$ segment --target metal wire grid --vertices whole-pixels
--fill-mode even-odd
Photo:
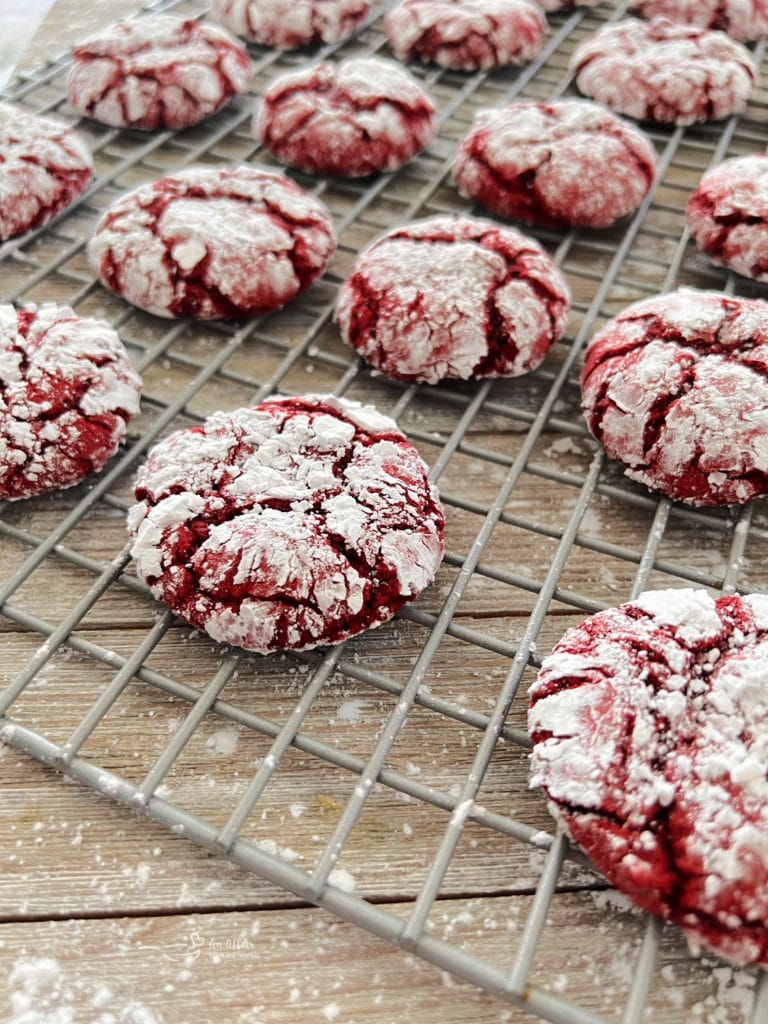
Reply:
[[[562,470],[541,446],[552,439],[590,444],[577,409],[575,375],[581,347],[601,321],[630,301],[683,283],[760,295],[760,285],[730,278],[691,253],[682,217],[689,179],[729,155],[762,148],[767,100],[761,91],[744,116],[721,125],[651,131],[659,156],[659,185],[628,225],[603,233],[535,231],[566,273],[574,296],[573,332],[536,373],[521,381],[418,388],[374,378],[334,342],[330,325],[337,284],[362,244],[391,224],[434,213],[466,209],[447,180],[451,154],[474,109],[522,96],[550,99],[573,91],[566,60],[576,40],[630,10],[625,3],[553,18],[542,56],[526,68],[471,75],[415,68],[438,101],[441,132],[429,150],[400,173],[349,183],[295,177],[330,205],[341,241],[334,271],[289,310],[245,325],[159,323],[102,293],[82,254],[97,214],[129,186],[192,163],[270,162],[250,137],[251,100],[241,99],[206,125],[176,135],[123,133],[83,123],[100,169],[95,183],[58,222],[2,246],[3,301],[64,300],[83,312],[103,311],[121,333],[145,379],[144,415],[122,454],[99,476],[55,502],[53,527],[35,531],[35,502],[0,507],[0,533],[19,555],[0,590],[5,619],[42,641],[18,668],[0,701],[0,739],[307,900],[365,928],[512,1004],[557,1024],[598,1024],[609,1019],[531,980],[553,896],[568,883],[567,863],[582,863],[562,835],[482,803],[482,784],[501,742],[525,755],[523,678],[540,664],[535,645],[569,615],[579,617],[612,603],[571,568],[581,554],[622,575],[618,588],[624,600],[661,581],[727,591],[765,588],[768,578],[748,575],[768,544],[768,517],[759,502],[734,514],[680,509],[627,483],[591,444],[589,458]],[[92,554],[73,538],[95,518],[126,511],[136,465],[159,436],[216,408],[258,401],[274,391],[293,393],[310,372],[315,388],[375,401],[400,422],[426,455],[449,513],[474,526],[464,552],[449,548],[441,603],[417,602],[398,617],[416,646],[406,673],[390,668],[397,638],[385,633],[379,662],[360,657],[368,639],[290,659],[307,669],[297,700],[282,724],[223,694],[244,669],[257,682],[264,662],[234,650],[217,651],[215,670],[201,685],[153,666],[153,656],[177,621],[162,613],[127,654],[119,654],[90,638],[84,625],[104,600],[150,605],[147,590],[131,573],[127,551]],[[468,824],[546,852],[528,916],[508,963],[497,963],[430,933],[429,924]],[[335,872],[374,790],[380,788],[443,814],[442,838],[404,918],[338,884]],[[244,833],[266,792],[295,750],[356,780],[332,831],[308,872]],[[264,739],[264,756],[223,823],[208,820],[162,790],[184,751],[210,715]],[[121,774],[87,753],[90,740],[130,686],[168,695],[189,708],[160,754]],[[476,739],[471,763],[452,787],[439,787],[391,765],[391,754],[405,726],[422,709],[442,724],[471,729]],[[58,741],[48,723],[25,723],[24,700],[61,651],[75,652],[105,682],[72,731]],[[330,742],[311,725],[315,704],[336,673],[390,697],[392,702],[369,752]],[[487,712],[439,693],[428,682],[448,643],[463,651],[469,668],[487,654],[507,667]],[[7,96],[33,110],[68,117],[61,84],[68,60],[64,58],[16,81]],[[25,589],[39,571],[53,572],[74,569],[90,581],[64,617],[52,622]],[[662,928],[650,919],[620,1019],[627,1024],[644,1019]],[[479,587],[503,592],[524,628],[519,640],[462,612],[468,594]],[[312,54],[386,53],[378,9],[352,41]],[[541,574],[522,566],[506,547],[511,536],[550,541],[551,558]],[[309,58],[252,49],[256,94],[273,75]],[[459,484],[465,460],[475,460],[495,482],[488,499]],[[596,501],[631,526],[628,535],[588,527]],[[715,537],[720,563],[699,559],[699,545],[669,546],[669,537]],[[570,500],[560,520],[531,511],[530,487],[541,488],[543,501]],[[760,975],[750,1021],[768,1022],[768,987]],[[200,14],[195,3],[168,1],[150,9]],[[485,441],[498,426],[512,439],[507,451]],[[184,385],[164,390],[163,373],[170,361]],[[262,355],[254,370],[241,353],[258,345]]]

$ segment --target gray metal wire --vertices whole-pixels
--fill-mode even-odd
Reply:
[[[0,535],[27,553],[16,570],[0,581],[0,608],[7,621],[41,639],[38,648],[0,694],[0,739],[289,891],[439,966],[504,1001],[555,1024],[602,1024],[607,1018],[532,980],[553,898],[565,885],[566,865],[587,864],[559,832],[544,834],[536,825],[482,806],[479,798],[488,768],[501,741],[527,750],[528,735],[508,719],[527,672],[541,664],[536,642],[553,606],[586,615],[606,606],[605,598],[567,583],[566,565],[574,552],[630,567],[633,581],[624,598],[636,596],[658,576],[724,591],[766,588],[768,577],[758,573],[745,584],[743,569],[749,544],[768,544],[765,511],[758,503],[734,514],[681,509],[618,479],[581,424],[560,414],[559,403],[574,390],[582,346],[628,288],[641,295],[674,288],[680,280],[756,295],[761,288],[691,261],[687,232],[668,226],[664,214],[681,208],[662,195],[676,167],[702,172],[734,150],[755,145],[768,114],[761,92],[745,116],[714,126],[649,130],[658,151],[658,186],[619,233],[537,232],[567,276],[590,285],[588,299],[574,302],[579,328],[534,375],[536,403],[517,402],[490,380],[474,388],[445,386],[431,392],[451,425],[439,438],[410,413],[420,407],[422,388],[389,384],[383,391],[388,410],[423,448],[432,450],[431,473],[449,510],[468,514],[477,527],[467,552],[447,551],[451,582],[437,612],[415,604],[399,614],[423,639],[409,672],[401,677],[359,662],[346,646],[294,656],[308,671],[305,687],[282,725],[227,700],[223,691],[237,672],[243,655],[227,649],[202,689],[151,666],[151,655],[176,623],[168,612],[161,615],[127,656],[106,649],[78,628],[109,592],[149,598],[148,589],[131,574],[126,548],[104,563],[81,553],[68,537],[96,509],[126,510],[125,485],[151,445],[176,424],[200,419],[195,404],[213,382],[235,388],[257,401],[273,391],[289,391],[289,375],[306,360],[335,379],[334,392],[363,394],[374,384],[358,360],[324,349],[320,342],[332,316],[334,301],[311,294],[294,306],[307,325],[289,340],[267,318],[243,325],[215,324],[218,344],[204,358],[177,350],[190,325],[178,323],[129,342],[139,371],[149,372],[169,356],[189,374],[188,384],[171,394],[144,396],[148,424],[86,489],[72,489],[58,524],[43,536],[20,521],[13,506],[0,506]],[[65,279],[71,291],[59,299],[78,307],[91,301],[100,288],[89,272],[68,265],[82,255],[88,234],[69,227],[73,215],[94,219],[136,171],[148,179],[168,169],[217,158],[218,146],[236,141],[243,161],[266,158],[248,134],[252,100],[243,98],[190,137],[163,132],[147,137],[91,128],[104,170],[67,213],[43,228],[0,246],[0,264],[8,270],[2,301],[28,301],[40,284]],[[528,914],[507,962],[493,963],[430,932],[429,923],[468,823],[524,843],[545,855]],[[334,871],[377,785],[445,814],[444,831],[405,918],[334,883]],[[242,835],[272,781],[292,750],[347,773],[355,781],[341,814],[310,872]],[[577,37],[630,11],[629,1],[553,17],[541,56],[524,68],[472,75],[416,68],[429,89],[441,91],[440,128],[456,138],[477,104],[504,103],[519,95],[553,99],[574,90],[564,59]],[[438,141],[406,171],[353,183],[300,179],[335,209],[341,251],[356,252],[355,233],[364,224],[376,235],[380,202],[401,222],[445,210],[467,209],[449,185],[452,149]],[[270,744],[222,825],[207,820],[164,793],[163,784],[210,714],[257,734]],[[158,756],[147,754],[140,781],[131,781],[90,757],[87,742],[129,687],[138,682],[185,703],[187,713]],[[45,727],[31,728],[13,713],[18,701],[61,649],[69,649],[112,675],[66,739],[54,743]],[[475,731],[477,742],[471,764],[449,793],[387,764],[402,730],[419,708]],[[315,702],[336,672],[373,688],[393,702],[366,757],[313,736],[309,721]],[[425,681],[447,638],[504,659],[509,666],[490,710],[483,712],[431,692]],[[477,581],[490,582],[529,597],[530,610],[520,640],[504,639],[460,620],[456,611]],[[33,574],[48,563],[71,565],[92,577],[90,586],[57,623],[15,598]],[[353,41],[306,54],[282,54],[251,48],[257,80],[305,61],[349,52],[387,53],[377,7]],[[34,111],[68,116],[61,85],[67,56],[14,81],[6,96]],[[660,922],[649,920],[620,1017],[624,1024],[646,1019],[662,934]],[[552,542],[552,558],[542,578],[490,553],[493,540],[505,527]],[[530,477],[568,489],[574,505],[561,526],[513,508],[512,499]],[[721,571],[677,561],[664,552],[665,540],[673,530],[708,531],[728,546]],[[647,524],[633,546],[597,536],[585,527],[587,511],[600,498]],[[595,452],[583,475],[542,461],[537,448],[544,437],[576,438]],[[470,457],[500,472],[496,494],[484,501],[458,487],[450,471],[459,457]],[[255,338],[274,354],[274,368],[261,379],[231,365],[234,355]],[[509,456],[483,444],[482,417],[504,422],[520,441]],[[768,983],[758,974],[750,1022],[768,1023]],[[162,0],[151,8],[200,15],[196,0]],[[123,304],[111,311],[112,324],[129,330],[134,312]],[[665,260],[642,249],[646,238],[664,242],[672,254]],[[754,58],[763,63],[765,44],[759,44]],[[650,276],[634,275],[635,265],[647,268]]]

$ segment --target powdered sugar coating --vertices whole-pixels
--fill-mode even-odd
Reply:
[[[540,50],[546,29],[546,19],[534,0],[402,0],[384,18],[384,29],[394,54],[401,60],[418,60],[457,70],[468,71],[497,68],[509,64],[525,63],[533,59]]]
[[[704,591],[685,589],[648,592],[634,602],[596,614],[567,633],[545,660],[531,691],[529,726],[533,742],[531,783],[544,788],[553,813],[613,885],[647,910],[681,926],[697,945],[704,944],[737,964],[768,964],[768,689],[768,595],[711,597]]]
[[[163,15],[122,20],[91,35],[76,46],[66,85],[69,102],[79,113],[111,126],[150,130],[163,129],[178,130],[198,123],[219,110],[237,94],[247,92],[251,78],[250,60],[244,46],[223,30],[207,23]]]
[[[699,247],[716,263],[726,266],[740,274],[762,281],[768,281],[768,157],[762,153],[726,160],[705,174],[689,198],[686,212],[688,229]]]
[[[655,172],[655,150],[641,131],[600,106],[583,100],[566,100],[548,104],[524,100],[498,108],[479,110],[470,129],[461,141],[451,170],[460,192],[499,215],[536,225],[605,227],[637,208],[653,184]]]
[[[696,506],[737,505],[768,492],[768,303],[761,300],[736,298],[722,293],[682,290],[633,304],[606,324],[588,345],[581,376],[582,402],[589,429],[612,457],[622,462],[628,476],[677,500]]]
[[[756,86],[757,70],[749,51],[724,33],[661,19],[649,20],[628,19],[605,25],[575,48],[571,60],[571,68],[576,76],[576,83],[581,92],[616,111],[638,119],[685,125],[724,118],[744,110]]]
[[[250,41],[281,50],[292,50],[318,43],[332,43],[348,38],[366,18],[370,5],[369,0],[213,0],[210,14],[236,34]]]
[[[338,642],[387,620],[431,582],[442,557],[444,519],[437,492],[427,478],[427,468],[392,420],[370,407],[328,396],[311,395],[295,398],[270,398],[257,407],[213,414],[202,426],[175,433],[153,448],[134,489],[138,504],[129,512],[132,552],[138,574],[174,612],[215,639],[264,653],[282,649],[300,650]]]
[[[635,0],[634,7],[642,16],[650,19],[660,17],[695,26],[725,31],[731,37],[740,41],[756,40],[768,32],[768,0]]]
[[[123,440],[130,418],[139,411],[140,380],[117,334],[104,321],[79,317],[67,306],[43,305],[36,312],[22,311],[6,304],[0,306],[0,498],[17,500],[72,486],[104,466]]]
[[[555,264],[536,241],[511,228],[505,228],[486,220],[463,217],[435,217],[393,229],[363,251],[340,291],[335,315],[343,338],[371,365],[394,379],[435,383],[446,378],[518,376],[538,366],[554,342],[561,338],[569,312],[569,295],[566,283]]]
[[[50,118],[28,114],[4,102],[0,107],[0,242],[44,224],[67,207],[83,190],[92,176],[92,159],[87,147],[69,127]]]
[[[281,162],[308,172],[358,178],[379,171],[392,171],[400,167],[427,145],[435,133],[434,104],[413,76],[394,62],[375,58],[346,59],[337,65],[323,63],[280,76],[264,94],[254,121],[254,133]]]
[[[190,169],[143,186],[118,200],[102,217],[89,246],[89,258],[104,285],[138,307],[161,317],[238,318],[259,315],[280,307],[312,284],[331,262],[335,249],[335,236],[331,217],[323,204],[287,177],[244,165],[233,169]]]

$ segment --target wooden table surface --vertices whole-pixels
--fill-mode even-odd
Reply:
[[[0,1020],[18,1024],[228,1022],[243,1024],[447,1024],[533,1021],[535,1017],[342,920],[20,753],[0,743]],[[506,506],[507,524],[483,555],[498,570],[469,587],[453,619],[457,626],[495,638],[468,651],[459,634],[449,634],[431,663],[424,692],[478,716],[487,715],[519,643],[595,452],[580,419],[576,389],[569,385]],[[476,505],[491,503],[564,353],[554,351],[542,376],[518,392],[495,390],[500,402],[516,394],[522,419],[515,427],[490,403],[439,481],[450,500],[447,562],[413,618],[405,617],[350,645],[349,664],[319,690],[305,727],[313,739],[365,761],[397,699],[354,675],[354,665],[404,681],[419,655],[423,623],[434,619],[477,532]],[[534,983],[614,1020],[629,991],[648,922],[576,860],[563,870],[531,976]],[[430,933],[497,964],[510,963],[544,863],[544,849],[469,822],[457,847],[429,920]],[[638,487],[626,503],[620,472],[606,466],[560,581],[562,592],[549,606],[532,651],[542,652],[590,610],[627,599],[636,583],[643,548],[658,508]],[[448,813],[382,785],[372,796],[344,851],[335,880],[406,920],[446,826]],[[13,595],[13,611],[0,625],[4,682],[22,672],[41,641],[34,621],[58,622],[93,582],[92,564],[108,565],[125,543],[123,515],[132,477],[127,473],[110,495],[67,536],[65,545],[81,559],[46,560]],[[309,871],[354,788],[355,776],[292,747],[245,834]],[[749,524],[735,516],[697,520],[671,513],[647,584],[767,587],[768,516],[758,505]],[[643,1018],[665,1024],[741,1024],[748,1020],[756,976],[707,957],[693,959],[675,928],[662,933],[657,969]],[[206,718],[165,783],[165,792],[200,816],[219,823],[269,749],[270,739],[213,715]],[[697,177],[703,143],[692,142],[667,169],[641,233],[599,315],[664,286],[677,245],[685,196]],[[99,763],[135,782],[148,757],[161,752],[187,712],[183,701],[138,683],[129,689],[86,747]],[[427,702],[415,705],[386,763],[389,769],[451,795],[469,772],[480,734],[469,718],[445,719]],[[63,742],[115,672],[90,660],[82,647],[64,645],[14,708],[23,722]],[[226,684],[226,698],[281,726],[317,661],[244,658]],[[157,625],[161,612],[144,592],[112,586],[81,620],[78,636],[121,659]],[[552,823],[540,795],[528,792],[526,749],[501,737],[477,797],[483,807],[551,834]],[[132,0],[57,0],[19,68],[31,74],[86,32],[138,7]],[[149,408],[216,349],[214,331],[187,332],[166,359],[145,356],[158,328],[146,317],[127,327],[129,349],[143,369]],[[5,508],[0,554],[4,580],[23,566],[31,541],[56,531],[75,499],[66,493]],[[148,670],[203,688],[228,656],[178,622],[171,624],[152,653]],[[573,338],[622,238],[620,230],[573,246],[563,258],[574,298]],[[471,394],[467,387],[454,403],[422,396],[401,408],[425,458],[433,464]],[[296,391],[336,388],[343,356],[328,328],[318,344],[330,354],[325,362],[299,359],[282,380]],[[348,227],[348,248],[340,250],[333,272],[343,277],[356,250],[398,214],[386,198]],[[197,417],[241,399],[236,383],[216,381],[196,394],[186,413]],[[719,287],[726,277],[689,252],[680,272],[683,279]],[[250,347],[238,372],[267,380],[278,355]],[[396,407],[401,392],[367,377],[352,394]],[[86,312],[118,310],[120,303],[91,288],[81,304]],[[507,724],[522,731],[529,669]],[[749,531],[749,543],[735,558],[732,546]],[[738,146],[758,146],[748,128]],[[450,104],[449,89],[440,87],[439,104]],[[15,288],[11,260],[3,283]],[[653,136],[661,152],[669,133]],[[553,253],[560,239],[545,235]],[[145,414],[134,437],[152,420]]]

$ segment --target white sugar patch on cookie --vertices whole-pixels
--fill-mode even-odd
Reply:
[[[758,40],[768,32],[768,0],[635,0],[634,7],[644,17],[650,19],[663,17],[678,22],[699,27],[724,31],[733,38],[740,41]]]

